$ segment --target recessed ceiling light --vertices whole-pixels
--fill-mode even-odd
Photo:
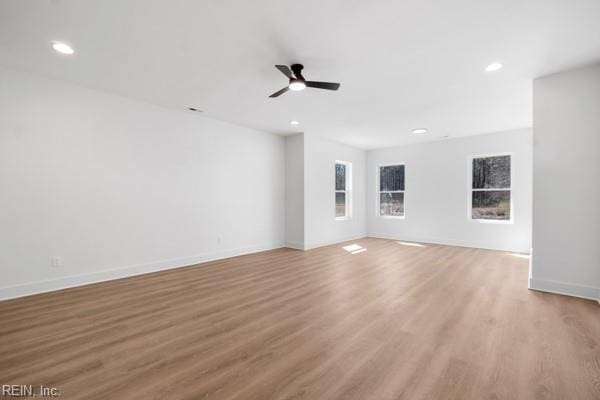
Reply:
[[[427,133],[427,129],[425,128],[417,128],[412,130],[412,134],[422,134]]]
[[[289,122],[291,123],[289,124],[294,125],[299,125],[299,121],[293,120]]]
[[[74,53],[74,51],[72,47],[64,43],[56,41],[52,41],[52,48],[56,51],[62,54],[70,55]]]
[[[503,64],[499,62],[494,62],[490,64],[485,68],[485,71],[489,72],[493,72],[499,70],[503,67]]]

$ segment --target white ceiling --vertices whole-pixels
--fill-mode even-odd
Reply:
[[[207,116],[279,134],[302,131],[363,148],[375,148],[412,142],[527,127],[532,125],[532,78],[600,59],[600,0],[381,0],[309,0],[299,1],[277,0],[1,0],[0,5],[0,64],[25,70],[181,110],[191,106],[204,110]],[[338,92],[309,89],[270,100],[268,95],[286,85],[286,79],[273,64],[303,63],[307,79],[342,82]],[[77,50],[74,56],[61,56],[50,50],[50,40],[64,40]],[[506,68],[494,73],[483,72],[486,64],[501,59]],[[428,127],[431,133],[420,136],[410,135],[411,128]],[[300,120],[300,126],[289,126],[292,119]]]

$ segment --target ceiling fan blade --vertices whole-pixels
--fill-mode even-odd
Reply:
[[[289,67],[285,65],[275,65],[276,68],[283,73],[286,77],[291,78],[292,78],[292,73]]]
[[[291,89],[287,86],[269,96],[271,98],[277,97]]]
[[[307,87],[317,88],[321,89],[332,90],[336,90],[340,87],[339,83],[324,82],[312,81],[306,81],[305,83]]]

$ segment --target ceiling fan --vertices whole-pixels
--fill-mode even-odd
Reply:
[[[290,90],[295,91],[299,91],[303,90],[307,87],[330,90],[336,90],[340,87],[339,83],[311,81],[306,81],[301,72],[304,66],[300,64],[292,64],[291,69],[286,65],[275,65],[275,67],[285,75],[289,80],[288,86],[270,95],[271,98],[277,97]]]

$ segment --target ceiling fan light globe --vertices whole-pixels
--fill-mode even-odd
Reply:
[[[295,91],[300,91],[305,89],[306,85],[303,81],[297,80],[293,80],[295,81],[291,81],[289,85],[290,90]]]

